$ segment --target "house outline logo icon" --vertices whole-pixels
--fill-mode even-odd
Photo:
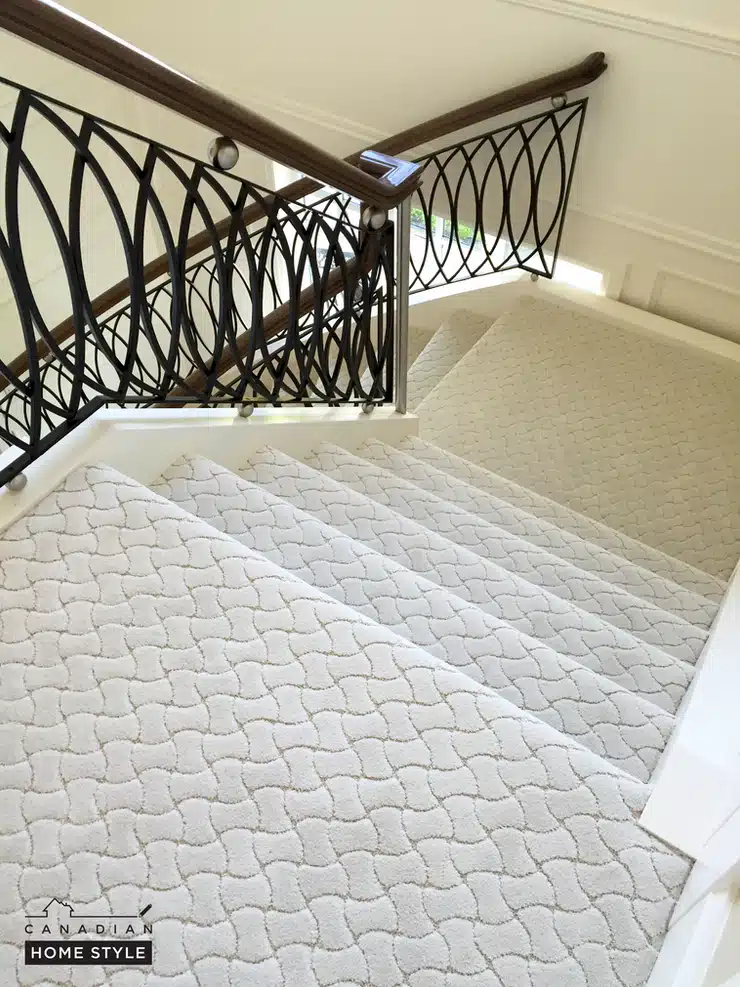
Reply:
[[[51,917],[49,913],[55,905],[61,910],[65,910],[69,913],[68,918],[75,921],[104,920],[121,922],[125,920],[136,921],[141,920],[151,909],[151,904],[147,905],[137,914],[111,914],[105,915],[83,914],[77,915],[74,907],[64,900],[54,896],[49,901],[41,910],[40,914],[34,914],[26,913],[25,918],[29,920],[47,920]]]
[[[64,909],[68,910],[70,918],[74,913],[74,908],[67,902],[54,896],[42,910],[41,914],[37,915],[26,914],[26,918],[31,919],[36,919],[49,918],[49,912],[56,904],[60,909]]]

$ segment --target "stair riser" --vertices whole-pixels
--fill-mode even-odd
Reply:
[[[251,458],[240,473],[277,497],[282,498],[350,538],[361,543],[517,629],[547,644],[583,665],[673,713],[691,680],[692,668],[585,614],[586,631],[577,611],[556,597],[549,598],[533,587],[520,587],[514,578],[473,553],[459,547],[419,525],[275,450],[265,450]],[[570,621],[570,629],[564,632],[552,626],[552,613],[564,623]]]
[[[462,671],[642,781],[648,781],[673,726],[673,718],[651,704],[527,638],[406,569],[346,537],[276,497],[205,460],[193,460],[172,467],[154,489],[163,496],[265,556],[269,560]]]
[[[696,597],[707,599],[717,607],[722,600],[727,588],[726,583],[709,574],[680,561],[599,522],[517,484],[507,478],[491,472],[413,435],[399,442],[399,446],[420,460],[500,500],[555,529],[567,532],[581,541],[598,547],[609,556],[627,560],[644,571],[663,580],[670,595],[679,594],[682,589]]]
[[[660,613],[652,609],[663,610],[699,627],[709,628],[718,610],[717,604],[657,576],[571,534],[453,477],[403,450],[375,442],[363,448],[363,456],[434,495],[523,540],[603,581],[602,597],[608,592],[614,596],[619,610],[644,608],[643,624],[660,618]]]
[[[341,483],[464,547],[499,566],[508,573],[564,601],[574,604],[588,614],[684,661],[696,662],[706,642],[707,632],[660,610],[654,617],[650,608],[642,608],[634,600],[629,609],[618,610],[618,601],[608,585],[487,523],[422,490],[362,457],[353,455],[338,447],[326,444],[304,459],[308,464]]]

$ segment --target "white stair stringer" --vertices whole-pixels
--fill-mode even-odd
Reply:
[[[412,413],[428,394],[465,355],[491,326],[491,319],[466,310],[460,310],[452,313],[439,327],[410,367],[407,379],[407,404]]]
[[[265,447],[250,455],[238,472],[247,479],[314,516],[335,529],[484,610],[521,631],[670,712],[675,712],[692,678],[692,667],[509,573],[480,556],[282,452]]]
[[[674,718],[660,708],[518,632],[496,618],[346,536],[258,486],[203,458],[174,463],[152,487],[156,492],[334,598],[360,612],[459,669],[639,779],[648,781],[673,727]]]
[[[706,642],[707,631],[622,593],[596,577],[438,497],[360,455],[355,455],[333,444],[323,443],[304,460],[333,478],[374,499],[499,565],[510,573],[570,603],[600,620],[684,661],[695,662]],[[369,443],[366,447],[371,455],[376,443]]]
[[[646,603],[673,614],[694,625],[709,629],[720,607],[717,603],[653,573],[498,498],[422,459],[417,458],[414,451],[416,439],[409,441],[400,442],[398,448],[379,442],[366,445],[363,450],[363,456],[456,506],[535,545],[618,588]]]
[[[398,445],[417,458],[515,507],[612,554],[627,560],[693,593],[719,604],[726,593],[727,584],[716,577],[587,516],[460,457],[418,437],[410,437]]]
[[[640,987],[649,976],[690,864],[641,828],[636,820],[650,789],[470,679],[111,469],[80,469],[0,540],[0,665],[5,681],[2,738],[0,829],[13,861],[3,858],[2,982],[27,982],[22,946],[26,913],[46,906],[51,898],[80,904],[79,910],[135,914],[151,903],[154,965],[112,980],[141,987],[191,987],[226,984],[283,987],[423,985],[521,987],[522,983]],[[66,967],[46,968],[44,983],[71,983]],[[94,970],[84,984],[103,984]]]

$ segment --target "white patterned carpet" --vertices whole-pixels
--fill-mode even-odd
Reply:
[[[422,438],[726,580],[740,557],[740,377],[735,366],[672,342],[646,338],[541,299],[527,298],[495,324],[418,405]]]
[[[0,776],[4,793],[0,806],[0,983],[104,987],[644,987],[689,869],[689,861],[645,832],[637,821],[725,587],[718,578],[420,439],[406,439],[394,448],[373,440],[354,452],[323,443],[295,458],[267,446],[244,458],[236,472],[203,458],[178,458],[149,489],[103,465],[82,469],[0,538]],[[39,912],[53,897],[89,914],[136,913],[151,904],[153,967],[24,966],[24,913]],[[493,336],[460,316],[469,338],[450,340],[454,319],[428,343],[416,365],[418,389],[444,390],[470,345],[478,352]],[[445,369],[439,380],[432,369],[435,351]]]

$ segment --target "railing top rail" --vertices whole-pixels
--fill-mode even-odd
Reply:
[[[604,52],[593,52],[580,62],[568,68],[535,79],[476,101],[438,116],[383,140],[374,145],[370,150],[391,154],[405,152],[508,112],[528,106],[552,97],[561,95],[594,82],[605,72],[608,66]]]
[[[509,132],[515,128],[521,128],[534,121],[540,120],[553,113],[545,111],[541,113],[534,113],[526,117],[517,118],[513,124],[505,124],[487,131],[478,131],[472,136],[454,141],[448,145],[437,147],[414,158],[415,163],[426,163],[430,158],[439,157],[455,149],[487,140],[499,134]],[[568,101],[559,107],[560,111],[572,110],[577,111],[588,104],[588,97]]]
[[[204,86],[73,14],[39,0],[3,0],[0,11],[1,28],[179,113],[262,154],[331,186],[379,207],[392,208],[411,194],[420,182],[420,171],[417,167],[375,154],[366,162],[361,157],[350,163],[321,149],[224,96]]]

